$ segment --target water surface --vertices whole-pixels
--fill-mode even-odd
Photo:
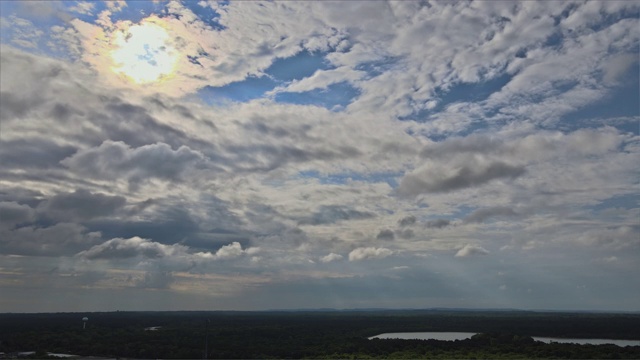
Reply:
[[[592,339],[570,338],[565,338],[543,337],[533,337],[534,340],[541,341],[547,343],[555,342],[562,343],[574,343],[583,345],[586,344],[596,345],[607,344],[612,344],[623,347],[626,346],[640,346],[640,340],[629,340],[607,339]]]
[[[399,333],[385,333],[374,336],[369,338],[370,339],[376,338],[383,339],[414,339],[427,340],[429,339],[450,341],[468,339],[477,333],[463,332],[401,332]]]
[[[370,337],[369,339],[377,338],[380,339],[395,339],[442,340],[449,341],[469,339],[477,333],[463,332],[401,332],[397,333],[385,333]],[[640,340],[599,339],[579,338],[567,338],[545,337],[533,337],[534,340],[549,343],[553,342],[562,343],[574,343],[583,345],[588,344],[594,345],[611,344],[623,347],[626,346],[640,346]]]

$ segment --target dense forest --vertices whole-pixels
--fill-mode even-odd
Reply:
[[[532,336],[584,338],[640,339],[640,314],[564,313],[552,312],[501,311],[404,310],[400,311],[322,311],[270,312],[122,312],[86,313],[0,314],[0,351],[8,355],[21,351],[38,351],[32,357],[43,357],[47,352],[109,357],[146,358],[413,358],[622,358],[640,359],[640,346],[586,345],[552,343],[548,344],[532,340]],[[470,339],[454,341],[379,339],[368,340],[368,337],[387,332],[407,332],[411,331],[454,331],[479,333]],[[83,316],[89,318],[83,330]],[[154,331],[144,329],[150,327],[161,327]]]

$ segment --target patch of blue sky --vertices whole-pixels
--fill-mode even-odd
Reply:
[[[431,115],[436,114],[446,109],[445,107],[458,103],[480,102],[485,100],[492,94],[499,91],[503,87],[510,82],[513,76],[508,74],[504,74],[482,82],[474,83],[458,83],[446,90],[441,88],[436,89],[434,94],[438,101],[437,105],[431,109],[425,109],[419,110],[409,115],[398,118],[401,120],[413,120],[419,122],[427,122]]]
[[[639,19],[640,6],[636,3],[635,7],[626,9],[620,12],[613,14],[606,14],[601,21],[591,23],[590,29],[594,31],[600,31],[622,20],[627,19]]]
[[[187,2],[183,4],[188,8],[195,14],[206,24],[217,30],[223,30],[227,28],[218,22],[219,17],[220,19],[220,14],[208,6],[202,7],[196,2]]]
[[[80,20],[85,22],[92,23],[97,19],[97,15],[102,11],[106,9],[106,6],[104,2],[93,2],[92,0],[93,7],[90,11],[86,13],[69,10],[78,5],[75,1],[73,2],[62,2],[65,6],[65,11],[68,11],[74,17]]]
[[[554,26],[558,26],[562,21],[570,16],[573,12],[573,11],[579,7],[579,4],[575,3],[569,3],[558,16],[553,16],[554,22]]]
[[[226,28],[218,22],[219,17],[220,19],[220,14],[215,11],[215,10],[208,6],[203,7],[199,5],[197,1],[186,1],[188,2],[183,2],[183,6],[191,10],[201,20],[206,24],[217,30],[222,30]]]
[[[165,5],[163,2],[143,1],[128,1],[127,6],[118,12],[112,14],[111,18],[114,23],[121,20],[137,23],[152,14],[161,15],[166,15],[165,9]]]
[[[326,53],[311,53],[307,51],[303,51],[294,56],[277,60],[273,62],[271,66],[264,71],[265,74],[277,80],[286,82],[301,79],[312,75],[318,70],[326,70],[331,68],[330,64],[325,59]]]
[[[220,87],[206,87],[200,90],[198,94],[204,101],[210,104],[221,104],[229,102],[244,102],[263,97],[267,91],[273,90],[278,84],[276,81],[266,76],[260,77],[250,77],[242,81],[236,82]]]
[[[321,174],[317,171],[301,171],[298,175],[303,178],[311,178],[318,179],[321,184],[340,185],[344,185],[352,181],[355,181],[371,183],[386,183],[391,187],[395,189],[398,185],[397,179],[403,175],[401,172],[379,172],[366,174],[362,173],[349,172],[343,173],[338,173],[326,175]]]
[[[356,70],[365,71],[368,75],[368,77],[375,77],[391,69],[396,66],[402,57],[385,57],[384,59],[377,61],[367,62],[359,64],[355,68]]]
[[[347,82],[340,82],[329,86],[325,89],[316,89],[309,91],[297,93],[289,92],[285,92],[277,93],[274,100],[277,102],[288,103],[302,105],[313,105],[323,107],[333,111],[338,111],[342,110],[356,98],[360,93],[360,91]]]
[[[11,17],[15,16],[15,17],[28,20],[32,23],[34,27],[42,31],[46,34],[49,32],[51,27],[57,25],[66,27],[68,24],[59,16],[54,12],[47,14],[41,14],[35,15],[19,1],[0,1],[0,16],[7,21],[11,21]],[[13,33],[14,24],[9,23],[4,25],[0,33],[0,39],[1,37],[4,43]],[[10,41],[6,41],[7,44]]]
[[[462,219],[466,217],[472,213],[474,211],[478,209],[476,208],[465,205],[460,205],[462,206],[458,206],[449,219],[450,220],[458,219]]]
[[[548,36],[543,44],[543,48],[559,49],[562,45],[564,38],[564,36],[560,30],[555,30],[552,34]]]
[[[633,194],[629,195],[624,195],[616,196],[606,199],[602,201],[598,204],[592,207],[593,210],[599,212],[608,209],[615,208],[632,209],[640,207],[640,194]]]
[[[599,101],[590,104],[562,117],[558,126],[563,129],[570,130],[587,127],[599,127],[605,125],[609,125],[618,128],[620,131],[638,134],[638,125],[637,121],[617,122],[606,121],[609,119],[624,118],[637,118],[640,114],[640,70],[637,62],[624,76],[621,86],[612,89],[607,97]]]
[[[432,129],[426,129],[417,131],[410,129],[405,130],[405,133],[412,136],[420,136],[436,142],[443,141],[453,135],[463,137],[475,133],[487,131],[492,131],[496,126],[491,125],[484,121],[479,119],[467,124],[463,128],[456,131],[439,131]]]
[[[455,104],[481,102],[487,100],[491,94],[497,92],[510,82],[513,76],[508,74],[504,74],[485,81],[476,83],[459,83],[447,90],[440,88],[436,90],[435,94],[438,100],[438,104],[433,109],[421,109],[409,115],[397,118],[402,121],[407,120],[412,120],[421,123],[425,123],[431,121],[435,115],[445,110],[447,107]],[[489,109],[483,118],[474,119],[462,129],[454,132],[459,136],[463,136],[480,131],[489,130],[490,125],[485,119],[497,114],[498,110]],[[412,131],[407,131],[411,135],[419,135],[427,137],[433,141],[438,141],[446,139],[450,134],[448,133],[438,133],[428,132],[416,134]]]

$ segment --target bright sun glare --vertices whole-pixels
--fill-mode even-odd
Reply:
[[[133,25],[126,31],[117,33],[115,40],[116,49],[110,53],[115,65],[111,68],[114,72],[124,75],[135,83],[142,84],[158,81],[169,75],[173,72],[178,58],[178,54],[176,50],[168,44],[169,35],[163,27],[152,23],[145,23],[137,25]]]

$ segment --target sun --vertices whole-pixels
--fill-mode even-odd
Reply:
[[[178,57],[178,51],[170,45],[170,36],[162,26],[148,22],[130,26],[127,30],[116,33],[114,41],[115,49],[110,53],[113,61],[112,71],[125,77],[131,81],[140,84],[146,84],[160,81],[171,75],[175,70]]]

